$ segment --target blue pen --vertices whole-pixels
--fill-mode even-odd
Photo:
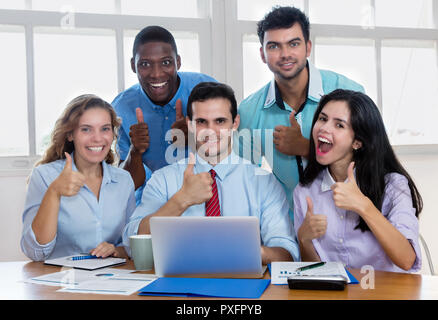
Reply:
[[[71,260],[76,261],[81,260],[92,259],[96,259],[101,258],[94,255],[86,255],[84,256],[75,256],[71,258]]]

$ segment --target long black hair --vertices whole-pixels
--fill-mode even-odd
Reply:
[[[353,160],[355,163],[356,180],[362,193],[369,198],[378,209],[381,210],[386,186],[385,175],[393,172],[401,174],[407,178],[411,194],[413,207],[415,208],[417,218],[423,207],[422,199],[411,177],[403,167],[397,158],[390,144],[380,112],[374,102],[365,94],[351,90],[337,89],[321,98],[313,119],[312,126],[312,130],[324,106],[330,101],[345,101],[349,108],[350,112],[350,120],[354,135],[354,139],[360,141],[363,145],[357,150],[353,150]],[[311,183],[326,166],[319,164],[316,159],[315,144],[312,137],[310,139],[310,150],[308,164],[299,182],[303,185],[307,185]],[[355,229],[359,228],[363,231],[371,230],[361,217],[359,223]]]

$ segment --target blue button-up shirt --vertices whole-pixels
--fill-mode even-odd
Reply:
[[[134,186],[131,176],[127,171],[114,167],[102,161],[103,175],[98,201],[95,195],[86,185],[82,187],[77,195],[70,197],[61,196],[58,218],[57,234],[52,241],[44,245],[39,244],[32,229],[32,223],[37,213],[43,198],[50,184],[59,176],[65,165],[65,160],[58,160],[53,162],[35,167],[32,172],[28,186],[23,217],[23,228],[21,242],[21,247],[25,255],[35,261],[41,261],[50,258],[54,258],[82,253],[87,253],[105,241],[116,246],[122,245],[122,233],[124,228],[135,208]],[[73,161],[72,170],[78,171]]]
[[[240,122],[239,131],[241,135],[239,149],[240,155],[256,164],[261,164],[263,156],[272,169],[273,173],[283,186],[291,208],[293,208],[293,191],[299,180],[299,175],[296,157],[283,154],[274,147],[272,134],[276,125],[290,126],[289,115],[293,109],[283,101],[285,110],[279,106],[276,100],[275,79],[258,91],[243,100],[239,106]],[[302,135],[309,140],[311,129],[311,124],[321,96],[339,88],[364,92],[363,87],[355,82],[339,74],[329,71],[316,69],[312,64],[308,62],[309,68],[308,96],[302,111],[296,115],[296,120],[300,124]],[[245,129],[249,129],[249,134],[245,134]],[[293,213],[291,209],[290,213],[293,220]],[[302,165],[306,165],[305,158]]]
[[[281,186],[272,174],[231,153],[232,154],[213,167],[200,157],[196,156],[196,163],[194,167],[194,173],[208,172],[213,168],[216,172],[216,178],[221,214],[225,216],[255,216],[259,218],[262,244],[269,247],[282,247],[289,252],[295,261],[299,261],[299,249],[292,224],[288,215],[289,208],[285,194]],[[143,192],[142,202],[136,209],[125,229],[123,239],[125,246],[129,246],[129,236],[137,234],[139,224],[144,217],[155,212],[160,208],[183,186],[184,172],[187,166],[187,158],[176,163],[165,167],[153,173]],[[205,203],[189,207],[182,216],[205,216]]]
[[[119,94],[114,100],[112,104],[117,114],[122,120],[122,125],[119,132],[117,143],[117,148],[121,160],[125,160],[128,154],[131,143],[129,135],[130,127],[137,123],[136,112],[137,107],[141,108],[144,116],[144,120],[148,126],[150,141],[149,148],[143,154],[142,158],[144,163],[152,172],[169,164],[185,158],[188,155],[183,151],[178,152],[172,144],[172,138],[169,133],[171,126],[176,120],[176,111],[175,106],[177,99],[181,99],[182,105],[182,112],[186,117],[187,100],[194,86],[201,82],[210,81],[215,81],[213,78],[204,74],[191,72],[178,72],[180,83],[179,88],[170,102],[163,106],[154,104],[143,90],[140,84],[136,84]],[[169,147],[169,150],[166,156],[166,151]]]

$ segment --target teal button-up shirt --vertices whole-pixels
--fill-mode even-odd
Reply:
[[[276,99],[275,79],[256,92],[244,99],[239,106],[238,111],[240,116],[239,141],[235,144],[239,150],[239,155],[261,166],[263,156],[271,168],[273,173],[283,186],[290,206],[290,216],[293,221],[293,191],[299,180],[299,175],[296,157],[280,153],[273,145],[273,129],[278,125],[290,126],[289,117],[292,108],[284,102],[284,110],[278,105],[282,103]],[[321,97],[339,88],[365,92],[362,86],[344,76],[331,71],[317,69],[309,61],[308,66],[309,73],[308,94],[303,110],[296,115],[296,119],[301,127],[302,135],[309,140],[313,118]],[[303,165],[306,166],[306,160],[303,158]]]

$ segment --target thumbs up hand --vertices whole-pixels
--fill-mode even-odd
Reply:
[[[323,236],[326,233],[328,224],[326,215],[318,214],[314,214],[313,209],[313,203],[310,197],[306,197],[307,206],[307,210],[305,218],[301,226],[298,231],[297,235],[300,241],[300,242],[304,243]]]
[[[72,170],[72,159],[70,155],[65,151],[66,160],[64,168],[58,177],[54,180],[50,186],[57,193],[58,197],[65,196],[73,196],[77,194],[82,186],[84,186],[86,179],[82,173],[78,172]]]
[[[354,162],[350,162],[348,169],[348,177],[346,182],[340,182],[333,184],[331,188],[333,192],[333,198],[336,206],[342,209],[353,211],[361,215],[362,210],[361,209],[368,205],[370,201],[361,191],[358,186],[354,174]]]
[[[273,135],[273,140],[275,148],[280,152],[287,155],[298,155],[307,157],[309,150],[309,140],[303,137],[300,126],[295,118],[295,113],[296,112],[292,111],[289,116],[289,120],[290,126],[279,125],[275,127]]]
[[[174,130],[181,130],[184,135],[184,139],[178,139],[179,135],[175,133],[174,135],[173,142],[177,147],[185,147],[188,143],[188,132],[187,123],[183,114],[182,109],[182,103],[180,99],[177,99],[175,106],[176,115],[176,119],[174,123],[172,124],[171,129]]]
[[[211,176],[209,172],[204,172],[197,174],[194,173],[195,156],[191,152],[189,155],[189,162],[186,169],[184,173],[184,178],[183,185],[180,191],[183,195],[183,197],[189,206],[196,204],[200,204],[205,202],[209,200],[212,196],[212,185],[213,181]]]
[[[129,135],[131,139],[131,144],[132,142],[131,148],[133,148],[135,152],[142,154],[149,148],[149,144],[150,140],[148,130],[148,125],[144,121],[144,117],[141,108],[136,108],[137,123],[130,126],[130,130]]]

